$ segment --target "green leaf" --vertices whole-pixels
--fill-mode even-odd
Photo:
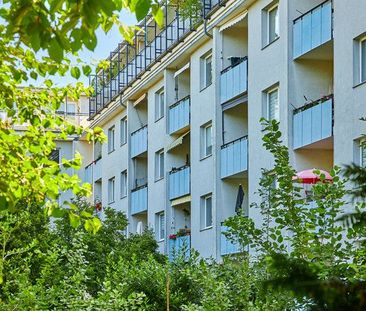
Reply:
[[[55,61],[57,62],[61,62],[63,59],[63,50],[62,48],[57,41],[56,38],[52,38],[50,41],[48,48],[48,52],[50,57]]]
[[[38,75],[36,72],[32,71],[30,74],[31,78],[35,80],[37,79]]]
[[[77,215],[71,212],[69,212],[69,217],[71,226],[74,228],[76,228],[80,226],[81,222],[80,217]]]
[[[74,79],[79,79],[81,74],[80,69],[77,67],[72,67],[71,69],[71,73],[72,77],[76,78]]]
[[[151,6],[151,0],[140,0],[136,3],[135,10],[135,14],[138,21],[141,21],[147,14],[148,13]]]
[[[92,71],[91,67],[88,65],[84,65],[82,68],[83,72],[85,76],[89,76]]]
[[[155,4],[153,4],[152,7],[152,14],[155,20],[159,27],[162,27],[164,23],[164,13],[162,9],[159,5]]]

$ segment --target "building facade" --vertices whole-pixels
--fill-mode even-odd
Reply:
[[[291,162],[297,171],[314,168],[330,170],[334,164],[340,165],[354,161],[363,164],[363,153],[359,146],[362,134],[366,132],[366,125],[358,119],[366,115],[366,21],[363,17],[366,7],[365,0],[344,1],[300,0],[202,0],[202,13],[190,18],[170,6],[165,7],[165,26],[160,29],[149,16],[140,25],[143,31],[136,32],[133,45],[122,43],[110,54],[110,70],[100,72],[90,80],[95,92],[89,103],[89,118],[92,127],[101,126],[109,138],[107,144],[90,146],[79,144],[86,158],[82,177],[93,185],[93,200],[126,213],[129,221],[128,233],[139,233],[147,227],[153,229],[161,251],[172,256],[175,250],[194,248],[204,257],[220,258],[224,255],[240,251],[238,246],[226,240],[222,233],[226,229],[221,223],[234,214],[239,185],[244,189],[243,209],[257,222],[261,222],[260,215],[249,208],[250,203],[259,200],[257,190],[262,168],[269,168],[273,165],[271,156],[262,146],[262,127],[259,121],[262,117],[279,120],[284,142],[289,147]]]

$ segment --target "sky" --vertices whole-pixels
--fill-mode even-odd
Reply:
[[[97,30],[97,45],[94,51],[90,51],[85,49],[79,53],[79,57],[85,62],[89,64],[95,64],[99,61],[108,58],[110,54],[110,52],[114,50],[123,39],[117,27],[114,27],[106,34],[100,29]],[[70,76],[72,75],[68,75],[64,77],[58,77],[54,76],[48,77],[53,81],[55,85],[60,87],[66,85],[70,83],[75,83],[79,81],[83,82],[85,85],[89,85],[89,79],[83,75],[77,80]],[[135,25],[137,22],[134,14],[130,14],[132,13],[125,11],[121,13],[120,18],[121,22],[128,25]],[[37,86],[41,86],[43,82],[42,80],[33,81],[30,81],[30,83]]]

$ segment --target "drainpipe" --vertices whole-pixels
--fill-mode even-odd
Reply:
[[[204,22],[204,32],[208,37],[212,39],[213,37],[207,30],[207,19],[205,19]]]

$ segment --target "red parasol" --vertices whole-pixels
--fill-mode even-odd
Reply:
[[[320,175],[324,175],[325,176],[324,180],[326,181],[330,181],[330,183],[333,179],[329,173],[327,171],[315,169],[307,169],[309,170],[304,170],[296,173],[296,174],[292,179],[293,181],[305,184],[314,184],[320,181],[321,181]],[[318,171],[321,173],[317,174],[314,171]]]

